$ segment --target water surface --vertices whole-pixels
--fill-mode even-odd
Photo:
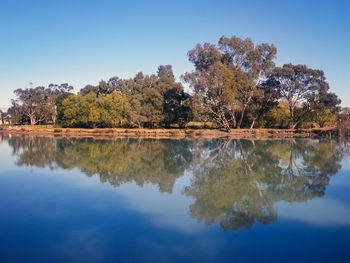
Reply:
[[[349,142],[337,140],[285,140],[263,141],[222,139],[190,140],[122,139],[109,140],[52,138],[21,136],[1,136],[0,155],[0,262],[237,262],[348,262],[350,246],[350,205]]]

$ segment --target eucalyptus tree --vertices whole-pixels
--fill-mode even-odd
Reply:
[[[260,82],[266,79],[275,65],[273,61],[276,57],[277,50],[275,46],[265,43],[255,45],[250,38],[242,39],[236,36],[228,38],[224,36],[219,39],[219,47],[222,53],[222,59],[224,63],[228,63],[238,70],[242,71],[246,76],[249,81],[245,85],[241,86],[237,89],[237,99],[240,105],[240,117],[236,128],[240,128],[244,117],[245,111],[252,102],[253,97],[259,93],[258,86]]]
[[[48,106],[49,106],[46,102],[47,95],[44,87],[35,87],[37,88],[23,89],[18,89],[14,91],[17,97],[16,101],[17,105],[21,108],[22,113],[29,119],[30,125],[34,125],[45,120],[47,117]]]
[[[217,86],[223,86],[219,89],[225,89],[229,86],[231,97],[228,99],[219,94],[223,100],[219,104],[225,104],[226,112],[229,108],[230,114],[230,121],[225,120],[227,114],[222,114],[223,110],[214,113],[210,110],[212,117],[219,125],[227,130],[233,127],[240,128],[243,120],[246,109],[251,105],[253,98],[257,96],[260,92],[258,88],[261,82],[266,79],[274,66],[273,60],[275,59],[277,50],[274,46],[265,43],[256,45],[248,38],[243,40],[235,36],[228,38],[222,36],[218,45],[206,43],[203,46],[198,44],[195,49],[188,51],[189,60],[195,65],[195,72],[184,74],[184,80],[187,81],[194,90],[195,96],[200,97],[206,96],[208,92],[203,92],[204,88],[199,84],[201,79],[207,78],[208,85],[206,89],[210,89],[217,90]],[[232,73],[227,72],[226,77],[230,74],[236,76],[231,78],[231,84],[222,81],[222,76],[217,78],[213,74],[213,68],[219,68],[220,64],[225,66],[220,66],[222,68],[226,67],[226,71],[232,71]],[[240,116],[238,122],[236,120],[236,112],[240,112]],[[203,98],[196,101],[204,102],[207,98]],[[214,74],[221,72],[223,70],[217,70]],[[203,103],[198,107],[206,107]]]
[[[309,117],[312,121],[316,121],[322,128],[326,123],[336,122],[337,115],[341,110],[341,109],[340,105],[341,101],[335,93],[329,92],[325,90],[322,90],[314,100],[308,103],[309,111]]]
[[[308,111],[309,107],[307,107],[308,103],[315,101],[321,95],[327,93],[329,86],[322,70],[308,68],[306,65],[300,65],[286,64],[281,67],[276,67],[270,76],[270,80],[276,84],[274,87],[279,93],[282,99],[283,99],[288,103],[290,115],[289,128],[294,129],[302,119],[301,117]],[[297,107],[301,107],[305,105],[303,113],[297,118],[295,118],[295,111]]]
[[[80,127],[95,128],[100,120],[100,110],[97,103],[96,94],[91,92],[86,95],[79,94],[75,95],[73,94],[69,96],[62,101],[62,109],[63,114],[62,118],[59,122],[65,127]]]
[[[256,91],[254,95],[251,100],[252,102],[250,106],[247,110],[247,114],[246,115],[249,122],[250,120],[250,129],[255,127],[256,122],[260,122],[259,125],[265,125],[264,118],[267,114],[277,107],[278,105],[279,94],[266,82],[258,86]]]
[[[177,85],[174,85],[173,88],[167,90],[164,96],[164,122],[166,126],[169,126],[170,124],[177,123],[180,128],[184,128],[187,123],[192,120],[193,117],[191,96],[184,92],[183,86],[181,84]]]
[[[228,131],[230,131],[232,124],[235,120],[234,110],[237,91],[238,87],[245,85],[247,83],[247,79],[238,71],[234,71],[230,66],[217,62],[212,65],[207,66],[206,71],[197,71],[185,74],[183,78],[189,83],[194,90],[195,97],[197,97],[197,103],[196,107],[201,107],[205,113],[209,115],[220,127]]]
[[[190,121],[192,117],[191,96],[184,91],[184,87],[180,82],[176,82],[174,74],[171,65],[159,65],[157,73],[158,78],[157,83],[157,88],[163,98],[163,117],[162,121],[167,127],[171,124],[177,123],[181,127],[185,127],[186,123]]]
[[[47,103],[51,106],[46,108],[48,108],[48,112],[51,116],[51,120],[54,125],[56,123],[57,115],[58,115],[57,104],[59,97],[66,94],[72,94],[70,93],[73,89],[73,86],[72,86],[67,83],[62,83],[64,84],[50,84],[46,90],[48,96],[47,97]]]
[[[18,89],[14,91],[17,97],[16,100],[13,101],[11,109],[12,112],[16,111],[16,115],[21,114],[25,116],[17,119],[19,120],[24,118],[28,119],[30,124],[33,125],[37,124],[41,122],[50,122],[55,123],[57,114],[56,107],[56,100],[61,94],[67,93],[73,89],[73,87],[65,83],[60,85],[54,84],[50,84],[46,89],[43,85],[35,88]]]

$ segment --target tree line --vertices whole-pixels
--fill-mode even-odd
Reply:
[[[216,127],[228,131],[232,129],[261,127],[276,128],[296,128],[311,125],[324,126],[335,122],[339,116],[341,101],[336,94],[329,91],[329,85],[322,70],[309,68],[305,65],[284,64],[281,68],[275,65],[277,50],[274,45],[265,43],[254,44],[250,38],[242,39],[236,36],[229,38],[222,36],[217,44],[199,44],[188,52],[188,60],[194,64],[194,70],[181,76],[181,82],[176,81],[171,65],[160,65],[156,74],[146,75],[139,71],[133,78],[125,79],[113,77],[96,85],[87,85],[76,94],[72,93],[73,87],[68,84],[52,84],[47,87],[28,88],[15,90],[16,99],[12,100],[12,104],[7,113],[13,124],[37,124],[50,123],[66,127],[84,127],[89,128],[102,127],[124,127],[151,128],[176,126],[183,128],[190,122],[212,122]]]

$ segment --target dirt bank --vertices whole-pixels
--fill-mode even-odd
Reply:
[[[53,135],[59,137],[89,137],[93,136],[124,137],[141,137],[164,138],[181,138],[190,136],[195,137],[203,137],[210,138],[221,137],[244,138],[258,139],[261,138],[297,138],[320,137],[332,137],[340,135],[338,130],[333,128],[303,129],[233,129],[230,133],[214,129],[136,129],[114,128],[83,129],[81,128],[57,128],[41,126],[18,126],[14,127],[0,127],[0,133],[17,134],[44,135]]]

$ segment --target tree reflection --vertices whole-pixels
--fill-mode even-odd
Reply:
[[[79,168],[86,176],[99,175],[101,182],[107,182],[116,187],[124,183],[133,182],[140,186],[150,183],[158,186],[160,192],[172,192],[173,186],[177,178],[184,174],[184,170],[188,167],[192,160],[191,145],[192,141],[185,141],[181,143],[171,140],[164,140],[146,139],[142,140],[132,139],[104,140],[82,139],[59,139],[36,137],[17,137],[8,138],[9,143],[13,149],[13,154],[18,157],[16,164],[20,166],[25,165],[43,167],[48,166],[51,168],[59,167],[65,169]]]
[[[99,174],[101,182],[108,182],[114,186],[129,182],[134,182],[141,187],[146,183],[151,183],[159,186],[160,192],[172,192],[175,181],[178,177],[183,175],[184,171],[191,161],[192,157],[190,150],[189,141],[179,144],[169,140],[162,141],[149,139],[145,140],[127,139],[120,139],[115,141],[73,140],[59,140],[57,145],[59,149],[56,159],[58,165],[63,168],[78,168],[87,175],[91,176],[95,174]]]
[[[199,147],[207,158],[198,160],[193,169],[194,175],[190,186],[185,188],[184,194],[192,197],[196,200],[190,207],[190,214],[200,222],[204,222],[208,226],[218,221],[224,230],[230,229],[237,230],[243,227],[250,229],[256,222],[267,224],[277,220],[277,213],[274,209],[274,204],[280,201],[293,202],[304,202],[316,197],[323,196],[329,181],[329,176],[336,174],[341,167],[340,162],[347,152],[347,148],[333,141],[304,140],[300,141],[253,141],[227,140],[223,142],[219,141],[205,142]]]
[[[124,183],[133,182],[140,186],[149,183],[158,186],[160,192],[172,192],[176,180],[187,172],[192,174],[190,184],[183,189],[183,194],[195,200],[189,209],[190,215],[206,225],[217,223],[225,230],[229,229],[236,230],[243,228],[250,229],[256,222],[268,224],[277,220],[277,212],[273,206],[278,202],[303,202],[324,195],[331,176],[336,174],[341,167],[340,162],[349,152],[348,143],[326,140],[284,140],[274,141],[260,140],[256,141],[250,140],[217,139],[205,140],[172,140],[138,139],[98,140],[88,139],[60,139],[36,137],[3,137],[13,147],[13,153],[17,158],[16,164],[20,166],[32,166],[69,169],[77,168],[88,176],[99,175],[101,182],[107,182],[116,187]]]
[[[9,144],[12,148],[12,153],[18,157],[15,165],[22,166],[29,166],[44,167],[48,166],[52,169],[56,167],[56,155],[57,151],[56,146],[56,141],[54,138],[36,137],[32,136],[28,137],[20,136],[4,136],[4,139],[7,139]]]

